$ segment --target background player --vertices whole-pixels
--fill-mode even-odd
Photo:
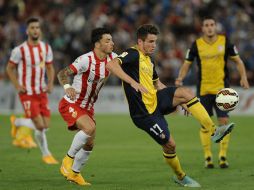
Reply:
[[[169,114],[174,111],[178,105],[186,104],[190,113],[204,125],[205,125],[207,130],[214,132],[214,124],[210,118],[206,111],[198,100],[194,95],[191,90],[185,87],[167,87],[161,83],[157,75],[153,61],[150,56],[152,55],[156,47],[157,36],[159,32],[155,26],[147,24],[148,25],[141,25],[137,31],[137,45],[129,49],[112,61],[108,63],[106,67],[117,76],[122,79],[125,92],[129,105],[129,109],[132,120],[137,127],[147,132],[156,142],[162,146],[164,159],[173,170],[176,176],[174,179],[176,183],[178,183],[183,186],[194,187],[201,187],[196,181],[192,179],[182,170],[179,159],[176,154],[175,143],[172,134],[170,134],[167,123],[163,115]],[[225,135],[232,130],[233,125],[232,124],[215,131],[213,138],[214,142],[219,142]],[[144,87],[148,90],[143,90],[139,85]]]
[[[244,64],[238,54],[238,52],[235,46],[228,41],[230,40],[223,35],[217,35],[216,28],[216,21],[211,17],[207,17],[203,19],[202,30],[204,35],[195,41],[187,52],[185,61],[181,68],[180,67],[179,75],[175,82],[176,86],[181,86],[184,79],[187,74],[191,64],[196,57],[198,68],[198,73],[197,94],[199,97],[201,102],[211,117],[213,114],[213,108],[215,109],[219,126],[223,125],[228,124],[229,118],[228,113],[220,110],[216,107],[215,100],[217,92],[221,89],[229,86],[228,70],[227,65],[227,60],[229,56],[233,62],[235,62],[241,77],[240,83],[242,87],[246,89],[249,88],[249,84],[247,78]],[[211,145],[210,138],[210,133],[202,126],[200,129],[200,136],[201,142],[203,146],[205,159],[205,167],[209,168],[213,168],[214,166],[212,159]],[[229,134],[220,143],[219,160],[219,164],[221,168],[228,168],[228,163],[226,158],[229,140]]]
[[[61,115],[66,122],[69,130],[79,130],[74,137],[71,146],[63,160],[60,170],[61,174],[69,180],[78,184],[79,185],[91,185],[84,180],[80,173],[81,167],[87,162],[88,158],[92,151],[94,145],[95,131],[96,131],[94,115],[94,104],[97,100],[98,94],[109,74],[109,72],[106,68],[106,64],[116,56],[116,54],[112,52],[114,44],[109,30],[104,28],[97,28],[92,31],[91,40],[94,46],[93,50],[77,58],[70,66],[65,68],[58,73],[58,77],[60,84],[64,87],[66,95],[62,99],[59,104],[59,111]],[[73,84],[69,85],[68,78],[68,77],[74,74]]]
[[[7,72],[11,81],[16,89],[25,112],[25,116],[28,118],[31,118],[36,128],[35,133],[35,138],[39,146],[43,156],[42,159],[45,163],[50,164],[57,164],[57,161],[52,155],[48,148],[47,140],[45,130],[49,127],[50,115],[50,110],[49,110],[47,93],[51,92],[53,87],[54,73],[54,69],[52,64],[53,58],[52,51],[50,45],[40,40],[41,32],[39,20],[36,18],[31,18],[27,20],[27,28],[26,32],[28,39],[20,45],[14,48],[11,54],[10,60],[7,65]],[[46,85],[45,78],[45,73],[47,73],[47,77],[48,81]],[[24,122],[23,126],[27,126]],[[18,77],[15,75],[18,74]]]

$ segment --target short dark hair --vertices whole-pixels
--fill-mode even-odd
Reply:
[[[106,28],[100,27],[101,28],[96,28],[92,30],[91,37],[91,41],[93,45],[101,39],[103,38],[101,37],[105,34],[111,34],[111,31],[110,30]]]
[[[38,18],[34,17],[29,17],[31,18],[28,18],[26,22],[26,26],[29,26],[30,23],[36,22],[40,22]]]
[[[216,23],[216,21],[214,17],[210,15],[205,15],[207,16],[203,16],[202,19],[202,25],[204,21],[207,20],[214,20]]]
[[[159,31],[157,27],[151,24],[143,24],[145,25],[141,25],[138,29],[136,35],[137,35],[137,39],[142,39],[144,41],[146,38],[148,34],[152,34],[157,35],[159,34]]]

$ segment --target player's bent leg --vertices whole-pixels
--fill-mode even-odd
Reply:
[[[80,185],[84,185],[89,183],[84,183],[84,180],[80,173],[81,168],[86,162],[87,161],[93,147],[93,141],[95,137],[95,124],[93,120],[87,115],[83,115],[77,119],[76,124],[77,128],[80,129],[74,137],[70,149],[69,149],[67,154],[63,160],[62,165],[60,169],[61,174],[66,177],[67,177],[67,180],[72,181]]]
[[[70,148],[68,152],[68,155],[71,157],[75,157],[76,153],[85,145],[90,137],[92,137],[93,134],[95,134],[95,130],[96,130],[94,121],[87,115],[82,115],[77,119],[76,124],[77,128],[81,130],[75,134],[77,135],[75,135]]]
[[[86,165],[86,163],[88,160],[93,148],[94,144],[95,132],[87,141],[83,148],[80,149],[76,154],[71,168],[69,169],[67,177],[67,180],[74,182],[79,185],[92,185],[86,181],[81,175],[80,172],[81,172],[81,168]]]
[[[175,151],[176,146],[173,138],[170,135],[170,138],[168,142],[164,145],[162,145],[164,153],[163,154],[164,157],[166,162],[173,170],[176,175],[176,176],[173,177],[173,180],[177,183],[182,186],[189,187],[201,187],[201,185],[197,182],[185,174],[181,167],[180,162],[176,154],[176,149]]]
[[[83,148],[81,148],[75,156],[73,164],[71,169],[77,173],[79,173],[80,172],[82,167],[85,166],[87,161],[88,161],[89,157],[89,156],[92,152],[92,151],[94,144],[94,139],[95,135],[92,135],[88,140],[86,144],[85,144]]]
[[[209,131],[213,134],[212,139],[212,141],[217,143],[221,141],[224,137],[226,135],[231,132],[234,126],[234,124],[232,123],[228,125],[224,125],[215,129],[215,125],[213,121],[211,119],[209,115],[203,106],[196,97],[193,96],[193,92],[189,89],[185,87],[179,87],[175,92],[175,94],[173,100],[173,106],[175,106],[186,103],[187,107],[190,112],[200,123],[203,126]],[[190,100],[191,97],[195,97],[191,99]]]
[[[172,169],[177,177],[177,178],[182,179],[186,175],[184,171],[182,170],[180,162],[176,154],[175,148],[176,146],[174,141],[171,135],[170,138],[168,142],[164,145],[162,145],[163,151],[163,155],[166,162]]]
[[[173,105],[176,106],[182,104],[186,104],[190,113],[200,122],[202,126],[204,126],[207,130],[212,132],[213,133],[215,129],[214,127],[215,125],[211,119],[209,115],[203,106],[194,94],[191,89],[184,87],[179,87],[175,92],[174,98],[173,101]]]

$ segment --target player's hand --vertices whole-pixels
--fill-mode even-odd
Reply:
[[[242,78],[241,77],[240,83],[241,87],[243,87],[245,89],[249,89],[249,85],[248,81],[246,77]]]
[[[18,85],[16,88],[16,91],[17,89],[18,93],[22,93],[20,94],[25,93],[26,93],[26,88],[23,86]]]
[[[46,88],[46,92],[49,93],[51,93],[53,89],[53,84],[48,84]]]
[[[130,84],[137,92],[146,93],[148,93],[148,90],[142,85],[134,81],[134,82]]]
[[[182,78],[176,78],[175,82],[175,86],[177,86],[178,87],[183,85]]]
[[[65,90],[66,95],[72,100],[75,101],[76,97],[76,92],[74,88],[70,87],[66,89]]]

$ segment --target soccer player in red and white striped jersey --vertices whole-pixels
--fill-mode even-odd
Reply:
[[[85,164],[93,148],[95,134],[94,105],[98,97],[99,92],[109,75],[109,71],[105,68],[107,63],[117,56],[113,51],[112,53],[114,44],[109,30],[105,28],[97,28],[92,31],[91,40],[94,46],[93,50],[79,57],[69,66],[65,68],[58,73],[58,77],[60,84],[64,87],[66,95],[62,99],[59,104],[59,112],[68,125],[68,129],[72,130],[79,129],[79,130],[74,137],[70,148],[67,154],[64,158],[60,170],[62,175],[68,179],[66,180],[72,181],[80,185],[90,185],[90,183],[86,182],[80,174],[81,166]],[[73,84],[69,85],[68,78],[68,77],[74,74]]]
[[[49,110],[47,94],[51,92],[53,87],[54,73],[54,69],[52,64],[53,58],[52,50],[50,45],[40,40],[41,32],[39,19],[35,18],[29,18],[27,21],[27,28],[26,32],[28,37],[26,41],[21,44],[13,49],[10,59],[7,65],[7,72],[11,81],[14,85],[19,94],[20,99],[24,109],[26,117],[31,118],[35,127],[35,137],[40,148],[43,156],[42,158],[45,163],[50,164],[54,164],[58,163],[52,155],[48,148],[47,140],[45,132],[49,125],[50,117],[50,110]],[[45,82],[45,73],[47,73],[48,83]],[[22,124],[26,127],[26,123]],[[27,118],[27,123],[29,121]]]

